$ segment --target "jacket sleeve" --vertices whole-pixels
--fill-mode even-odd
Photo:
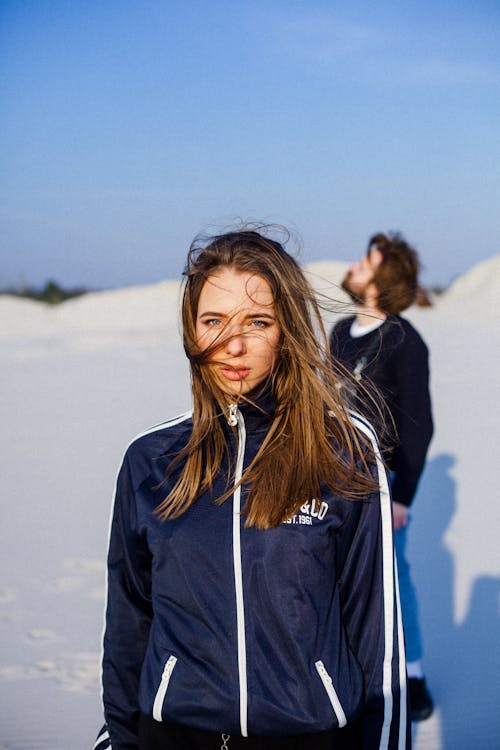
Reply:
[[[424,465],[428,448],[433,432],[433,425],[429,387],[428,351],[426,345],[418,335],[412,335],[408,332],[398,354],[398,360],[394,373],[398,397],[398,409],[394,415],[396,426],[398,442],[391,460],[391,468],[394,473],[394,480],[391,488],[393,501],[409,506],[413,500]]]
[[[386,475],[373,432],[363,420],[354,419],[356,426],[370,439],[376,452],[376,469],[380,489],[363,501],[351,501],[357,505],[352,515],[356,523],[346,530],[351,537],[340,579],[340,593],[343,619],[350,645],[362,669],[364,677],[365,700],[362,721],[362,750],[409,750],[411,725],[408,719],[404,642],[393,546],[391,505]]]
[[[109,734],[109,747],[113,750],[136,750],[138,746],[138,722],[139,718],[138,695],[139,680],[152,620],[151,593],[151,558],[145,535],[141,530],[135,499],[135,487],[130,458],[127,453],[118,476],[114,505],[112,514],[108,558],[108,590],[105,629],[103,645],[102,682],[104,710],[106,725],[99,735]]]

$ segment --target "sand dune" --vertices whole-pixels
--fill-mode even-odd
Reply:
[[[448,304],[455,304],[460,301],[467,304],[473,304],[479,307],[488,304],[498,301],[500,286],[500,255],[491,258],[478,264],[474,267],[466,274],[456,279],[443,296],[443,300]]]

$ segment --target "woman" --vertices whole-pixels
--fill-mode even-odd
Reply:
[[[385,474],[370,426],[348,414],[339,394],[315,297],[298,264],[278,242],[252,229],[221,235],[204,244],[194,242],[188,257],[182,307],[184,346],[192,368],[193,411],[143,433],[128,447],[118,479],[108,558],[108,596],[103,664],[103,690],[106,724],[95,746],[116,750],[276,748],[405,748],[409,735],[406,714],[404,649],[394,573],[390,505]]]

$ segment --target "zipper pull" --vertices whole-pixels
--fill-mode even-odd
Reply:
[[[227,420],[229,425],[232,426],[236,426],[238,423],[237,414],[238,408],[237,404],[229,404],[229,415]]]
[[[359,384],[362,378],[362,373],[365,366],[367,362],[366,356],[362,356],[357,362],[353,372],[354,378]]]

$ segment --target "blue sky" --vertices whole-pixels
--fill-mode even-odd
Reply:
[[[500,252],[500,3],[496,0],[341,2],[191,2],[108,0],[4,0],[0,5],[0,196],[1,246],[0,286],[23,283],[39,285],[51,277],[69,286],[114,287],[179,277],[190,240],[200,231],[217,231],[241,219],[284,223],[298,233],[302,246],[301,260],[354,259],[364,250],[368,236],[376,231],[399,230],[416,246],[425,265],[424,282],[444,284],[479,261]]]

